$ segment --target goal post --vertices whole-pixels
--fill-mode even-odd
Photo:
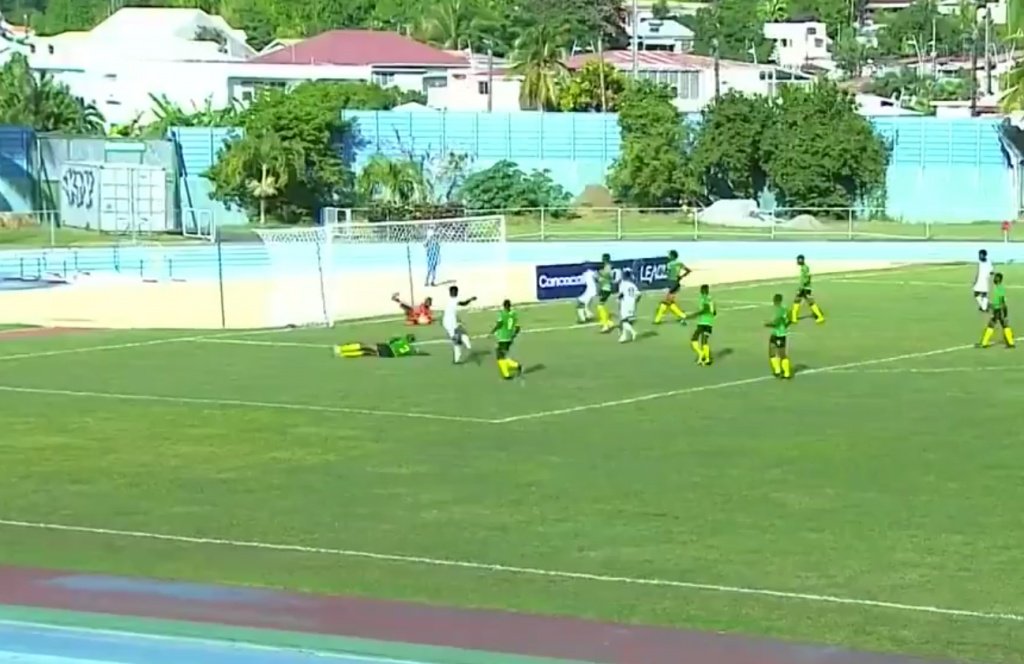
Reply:
[[[507,296],[508,262],[506,220],[503,215],[478,216],[394,222],[343,222],[330,228],[334,243],[334,256],[339,272],[336,284],[341,294],[338,306],[344,318],[370,316],[395,310],[392,302],[389,310],[379,311],[377,302],[383,301],[387,307],[392,295],[397,294],[402,301],[412,304],[430,296],[440,303],[451,285],[458,285],[463,296],[476,295],[481,306],[497,305]]]
[[[333,308],[336,300],[334,288],[334,265],[330,227],[320,226],[254,230],[266,249],[270,267],[270,290],[267,303],[267,324],[271,327],[304,326],[332,326],[337,317]]]
[[[500,215],[394,222],[354,222],[337,215],[338,222],[318,226],[254,230],[266,249],[269,264],[268,323],[269,327],[331,325],[336,321],[397,313],[397,306],[390,300],[396,293],[402,302],[415,303],[432,296],[439,304],[452,284],[460,287],[462,297],[477,296],[480,306],[495,306],[508,296],[508,254],[505,216]]]

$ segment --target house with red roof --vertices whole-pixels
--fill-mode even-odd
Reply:
[[[427,94],[434,88],[446,88],[451,73],[470,70],[470,63],[465,56],[436,48],[394,32],[367,30],[332,30],[302,41],[282,44],[234,68],[227,83],[231,98],[244,102],[249,100],[260,87],[290,85],[309,80],[362,81]]]
[[[682,112],[698,112],[714,99],[716,80],[714,58],[686,53],[666,51],[637,51],[636,56],[637,76],[671,87],[676,93],[674,104]],[[780,85],[810,83],[814,77],[805,73],[771,64],[761,64],[721,59],[718,64],[718,86],[721,94],[731,90],[750,94],[773,95]],[[603,56],[604,61],[627,74],[632,74],[634,63],[633,53],[629,50],[609,50],[600,55],[593,53],[578,54],[569,58],[565,64],[570,71],[579,70],[585,63]]]

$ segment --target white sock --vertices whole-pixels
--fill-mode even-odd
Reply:
[[[453,348],[454,358],[454,362],[458,363],[461,359],[462,353],[462,349],[460,345],[454,345]]]
[[[979,299],[979,305],[983,310],[987,310],[989,302],[987,295],[982,295]]]
[[[627,321],[622,321],[622,331],[620,337],[620,342],[624,342],[633,338],[635,338],[635,332],[631,324]]]
[[[468,350],[472,349],[472,346],[469,335],[463,334],[461,336],[461,342],[464,347]]]
[[[587,316],[586,311],[584,307],[577,307],[577,316],[580,323],[586,322]]]

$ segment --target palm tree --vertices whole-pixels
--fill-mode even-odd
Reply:
[[[27,59],[21,55],[14,55],[0,70],[0,123],[30,126],[41,132],[63,132],[88,135],[102,133],[104,121],[103,116],[95,106],[72,94],[66,85],[55,82],[47,73],[36,73],[29,66]]]
[[[564,62],[564,47],[568,40],[566,31],[548,23],[542,23],[525,31],[516,42],[513,57],[512,71],[522,77],[520,100],[523,107],[538,110],[552,109],[557,104],[557,92],[560,80],[568,72]]]
[[[762,21],[769,22],[783,21],[788,17],[789,9],[787,0],[761,0],[758,6],[758,12]]]
[[[304,163],[303,155],[282,141],[278,135],[271,132],[248,134],[232,142],[210,170],[210,179],[218,186],[245,194],[241,198],[256,202],[261,224],[265,223],[268,206],[274,199],[283,196],[289,182],[296,178]]]
[[[362,198],[369,202],[380,202],[397,205],[405,205],[426,202],[430,197],[430,187],[422,166],[411,159],[392,160],[382,155],[375,155],[370,159],[357,178],[357,191]]]
[[[239,107],[234,103],[222,108],[214,108],[211,98],[207,98],[201,107],[193,104],[191,112],[177,104],[164,95],[149,95],[153,103],[153,113],[156,119],[152,122],[141,128],[141,133],[146,136],[163,138],[172,127],[229,127],[238,125]]]
[[[472,48],[474,44],[480,45],[488,40],[488,35],[494,28],[496,19],[488,4],[479,0],[444,0],[438,4],[433,6],[425,16],[417,32],[420,38],[443,48],[460,50],[466,48]]]

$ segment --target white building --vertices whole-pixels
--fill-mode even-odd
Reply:
[[[701,110],[716,97],[714,58],[689,54],[651,51],[637,53],[638,76],[671,86],[676,92],[675,106],[682,112],[696,112]],[[813,79],[810,75],[769,64],[765,65],[726,60],[720,60],[719,65],[719,91],[723,94],[731,90],[751,94],[774,95],[780,85],[810,83]],[[632,71],[632,52],[625,50],[604,52],[604,60],[627,74]],[[587,61],[597,59],[598,55],[593,53],[571,57],[566,64],[570,70],[580,69]]]
[[[634,32],[632,16],[626,26],[626,32],[630,39],[637,39],[638,50],[646,50],[681,52],[688,52],[692,50],[695,35],[690,29],[678,22],[670,19],[657,19],[651,10],[642,10],[637,12],[636,20],[637,26]]]
[[[858,109],[858,113],[866,117],[893,116],[918,116],[923,114],[914,110],[903,108],[900,104],[898,99],[893,99],[877,95],[859,93],[855,95],[855,99]]]
[[[279,40],[270,51],[258,56],[246,43],[244,32],[232,28],[222,19],[194,9],[124,8],[90,31],[65,33],[49,38],[30,38],[28,46],[11,45],[25,53],[34,70],[51,73],[56,80],[67,84],[73,93],[95,104],[110,124],[124,124],[139,118],[144,122],[152,120],[153,96],[161,96],[186,109],[210,104],[215,107],[250,101],[258,88],[269,86],[288,86],[311,80],[363,81],[423,92],[448,85],[450,71],[470,69],[464,56],[448,53],[394,33],[356,30],[331,31],[303,41]]]
[[[770,22],[763,25],[763,35],[768,40],[774,42],[773,60],[783,67],[796,68],[812,65],[831,70],[834,66],[830,51],[831,41],[827,35],[826,24],[819,22]]]

